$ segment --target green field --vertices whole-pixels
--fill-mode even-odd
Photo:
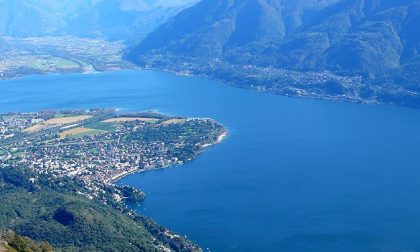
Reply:
[[[88,128],[80,127],[76,128],[74,128],[60,133],[60,139],[70,138],[72,139],[77,138],[81,138],[85,136],[92,136],[100,134],[107,132],[107,131],[100,130]]]
[[[115,126],[113,124],[104,122],[95,122],[85,125],[86,128],[94,129],[98,130],[107,131],[111,131],[115,130]]]
[[[37,59],[32,63],[32,68],[37,69],[42,71],[46,71],[54,69],[69,70],[78,69],[81,67],[79,63],[75,61],[68,59],[57,57],[49,57],[51,58]]]
[[[23,158],[23,157],[25,153],[22,151],[18,151],[16,152],[12,152],[13,158],[18,158],[19,159]]]
[[[72,139],[79,138],[83,138],[85,136],[92,136],[104,133],[107,131],[93,129],[89,129],[91,130],[84,132],[71,135],[68,135],[67,137]]]
[[[90,150],[89,148],[89,153],[97,155],[95,154],[98,154],[98,149],[96,148],[91,148]]]

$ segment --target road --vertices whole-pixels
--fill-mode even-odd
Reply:
[[[12,156],[11,152],[4,148],[0,147],[0,150],[6,153],[6,155],[4,155],[0,156],[0,161],[4,161],[8,160],[12,158]]]

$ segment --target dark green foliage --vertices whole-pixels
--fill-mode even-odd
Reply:
[[[110,123],[102,122],[93,122],[95,123],[91,123],[84,125],[84,127],[92,129],[94,129],[106,131],[113,131],[115,128],[115,126]]]
[[[118,187],[118,189],[122,194],[126,201],[130,203],[143,201],[145,197],[145,194],[139,190],[135,188],[128,186],[122,186]]]
[[[32,173],[24,169],[12,168],[0,169],[0,228],[13,230],[17,233],[31,238],[38,241],[47,241],[56,248],[83,251],[157,251],[156,246],[161,245],[172,246],[172,242],[183,243],[176,246],[187,248],[183,251],[193,251],[198,249],[184,239],[177,241],[167,240],[168,237],[163,234],[163,238],[157,237],[155,230],[161,228],[132,212],[131,217],[127,214],[110,206],[105,205],[95,200],[90,200],[84,196],[75,194],[74,191],[84,192],[84,188],[71,180],[55,179]]]
[[[224,129],[220,124],[217,124],[210,120],[206,121],[202,120],[187,120],[186,122],[180,123],[161,124],[155,127],[147,127],[129,134],[122,140],[128,143],[135,141],[138,141],[147,144],[157,142],[163,142],[167,145],[178,145],[178,147],[169,149],[167,154],[169,157],[173,157],[185,162],[195,157],[202,149],[200,145],[214,143]]]
[[[1,249],[7,249],[8,252],[15,252],[13,251],[20,252],[52,252],[53,248],[46,242],[42,242],[38,243],[26,237],[21,237],[23,236],[18,235],[11,231],[3,232],[0,229],[0,251],[4,251]]]
[[[127,136],[126,137],[125,141],[134,141],[151,142],[155,142],[159,141],[164,142],[168,144],[175,143],[179,142],[180,137],[184,139],[186,144],[195,144],[201,142],[211,143],[216,140],[219,134],[223,129],[222,125],[216,124],[212,121],[192,120],[188,120],[183,123],[173,123],[157,127],[149,127],[133,133]]]
[[[74,223],[75,219],[75,215],[69,210],[64,207],[61,207],[54,212],[53,219],[61,224],[65,226],[68,226]]]

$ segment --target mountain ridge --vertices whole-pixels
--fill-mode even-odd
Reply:
[[[72,0],[55,1],[49,0],[20,0],[14,1],[0,0],[0,36],[25,37],[52,36],[57,36],[68,35],[81,37],[100,38],[112,40],[123,40],[133,43],[139,40],[161,24],[184,8],[193,4],[198,0],[180,0],[168,2],[157,0]]]
[[[148,36],[136,47],[127,54],[127,58],[144,67],[168,69],[180,72],[195,72],[199,75],[213,76],[227,65],[238,67],[251,66],[257,68],[269,68],[280,69],[302,73],[328,71],[339,76],[353,78],[362,77],[362,82],[348,89],[345,85],[339,84],[349,98],[354,92],[358,92],[356,99],[372,92],[369,98],[374,101],[400,104],[401,95],[414,97],[416,101],[413,105],[420,106],[420,81],[417,75],[420,71],[418,52],[420,48],[420,38],[415,29],[420,23],[420,1],[377,0],[373,1],[359,0],[247,0],[243,1],[227,0],[204,0],[196,5],[181,12]],[[267,87],[278,85],[276,92],[285,87],[284,79],[277,79],[263,85],[260,80],[253,84]],[[232,77],[226,78],[217,74],[219,79],[229,82]],[[240,82],[256,82],[235,80],[241,86],[248,86]],[[387,102],[384,96],[397,96]],[[356,91],[361,89],[366,90],[367,85],[368,93]],[[237,78],[244,78],[243,74],[237,74]],[[324,95],[330,94],[324,90]],[[171,64],[170,60],[177,61]]]

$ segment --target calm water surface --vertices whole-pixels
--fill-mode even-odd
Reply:
[[[268,94],[261,94],[230,87],[214,82],[197,78],[183,78],[163,73],[140,71],[130,71],[88,75],[61,75],[39,76],[0,82],[0,112],[99,107],[113,107],[128,111],[154,110],[169,114],[196,117],[211,117],[223,123],[229,130],[229,136],[222,144],[212,147],[193,161],[183,166],[129,176],[119,183],[137,186],[147,193],[147,201],[135,208],[177,232],[183,234],[211,251],[420,251],[420,111],[386,106],[366,106],[323,101],[287,98]]]

